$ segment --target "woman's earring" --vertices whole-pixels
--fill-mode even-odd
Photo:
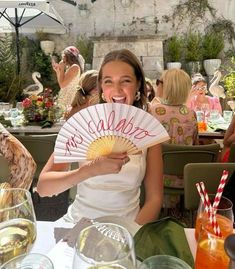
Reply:
[[[104,94],[103,92],[101,95],[102,100],[105,101],[106,101]]]
[[[135,97],[135,101],[139,101],[140,99],[140,92],[139,89],[136,93]]]

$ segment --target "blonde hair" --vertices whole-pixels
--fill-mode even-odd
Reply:
[[[161,77],[161,79],[163,82],[163,95],[162,97],[164,102],[169,105],[180,105],[186,103],[190,90],[192,86],[191,80],[188,74],[184,71],[180,69],[169,69],[171,70],[164,71]]]
[[[91,95],[91,91],[97,87],[98,70],[89,70],[82,74],[79,80],[77,88],[77,91],[73,100],[71,104],[72,107],[80,106],[85,104],[87,102],[87,98]]]

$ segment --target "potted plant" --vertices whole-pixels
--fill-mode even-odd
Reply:
[[[203,48],[203,59],[204,59],[203,63],[205,71],[208,76],[213,76],[215,70],[219,69],[219,68],[221,64],[221,59],[217,58],[219,57],[219,53],[223,50],[224,46],[224,42],[223,35],[222,33],[218,32],[211,31],[211,32],[206,33],[203,38],[202,44]]]
[[[37,31],[36,34],[37,37],[40,42],[40,46],[43,52],[47,55],[52,55],[54,51],[55,47],[55,45],[54,41],[49,40],[48,34],[42,31]]]
[[[78,38],[80,39],[77,39],[76,45],[79,50],[81,55],[82,55],[85,60],[85,70],[87,70],[91,69],[93,57],[93,43],[91,39],[87,38],[84,36],[80,37]]]
[[[189,74],[192,75],[195,73],[200,73],[202,68],[202,35],[199,33],[189,32],[185,37],[184,43],[185,49],[185,55],[184,55],[186,63],[186,68]]]
[[[182,50],[183,46],[182,47],[183,42],[182,38],[175,35],[170,38],[166,40],[166,55],[167,65],[167,69],[176,68],[181,68],[181,62],[180,62],[182,54]]]

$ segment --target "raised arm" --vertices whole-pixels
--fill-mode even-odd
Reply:
[[[52,66],[55,72],[56,72],[57,80],[59,84],[60,88],[62,88],[68,85],[77,75],[80,69],[78,65],[76,64],[73,65],[66,70],[65,69],[65,63],[62,61],[59,63],[52,62]]]
[[[124,153],[118,154],[111,154],[108,156],[98,158],[94,161],[90,161],[84,164],[77,169],[69,171],[69,164],[54,164],[54,154],[52,154],[47,163],[40,174],[39,179],[37,186],[37,190],[40,196],[51,196],[62,192],[68,189],[89,178],[99,175],[110,174],[114,174],[119,172],[123,166],[129,161],[129,157]]]
[[[139,224],[143,225],[144,224],[157,219],[160,213],[162,205],[163,197],[163,165],[162,156],[161,145],[157,145],[148,149],[147,157],[146,172],[144,180],[145,196],[145,202],[138,214],[135,221]]]

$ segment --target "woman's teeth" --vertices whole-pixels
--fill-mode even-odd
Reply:
[[[126,98],[124,97],[113,97],[112,100],[113,98],[113,102],[118,103],[125,103]]]

